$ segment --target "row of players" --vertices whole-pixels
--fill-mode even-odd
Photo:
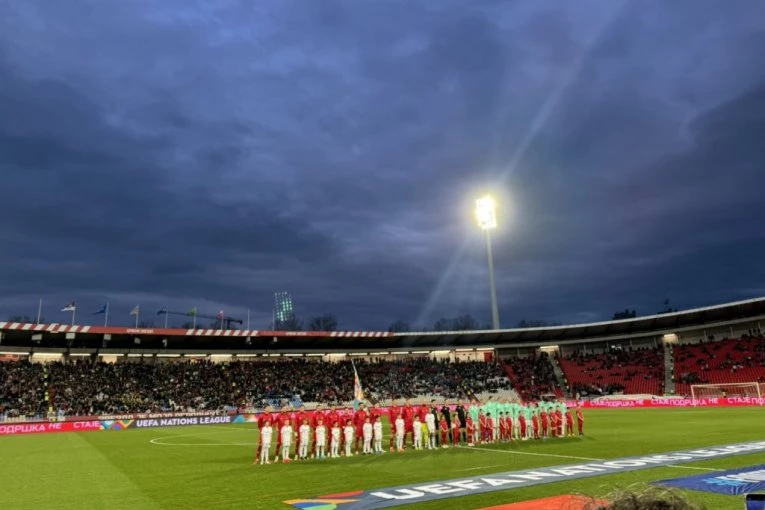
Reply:
[[[479,444],[554,437],[573,436],[575,432],[572,412],[563,404],[542,402],[528,405],[493,401],[473,405],[458,403],[454,405],[445,404],[440,411],[433,403],[430,408],[423,406],[412,406],[408,400],[404,406],[393,405],[384,411],[375,404],[369,411],[363,403],[354,413],[351,408],[307,411],[303,408],[297,411],[284,409],[277,413],[268,408],[258,418],[260,439],[255,463],[269,464],[272,435],[277,435],[275,460],[291,461],[293,439],[298,439],[294,458],[302,460],[310,458],[320,458],[359,455],[359,441],[363,442],[362,454],[384,453],[382,445],[383,435],[382,418],[387,415],[391,428],[389,444],[390,451],[404,451],[408,435],[414,449],[448,447],[448,440],[455,446]],[[583,435],[584,420],[581,409],[576,408],[578,434]]]

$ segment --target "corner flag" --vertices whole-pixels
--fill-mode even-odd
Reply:
[[[360,403],[364,402],[364,395],[361,383],[355,365],[351,359],[354,373],[354,389],[353,393],[354,397],[354,401],[353,403],[354,409],[358,409]]]

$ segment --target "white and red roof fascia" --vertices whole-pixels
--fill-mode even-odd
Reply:
[[[354,331],[331,332],[301,331],[294,332],[286,331],[240,330],[150,328],[89,326],[60,324],[42,324],[11,322],[0,322],[0,331],[22,331],[57,334],[63,333],[130,335],[185,336],[210,337],[330,337],[377,338],[393,336],[393,333],[386,332]]]

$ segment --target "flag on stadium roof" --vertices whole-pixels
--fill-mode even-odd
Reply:
[[[75,302],[73,301],[68,304],[64,306],[61,310],[63,312],[72,312],[76,310]]]
[[[354,409],[358,409],[359,404],[364,401],[364,395],[361,383],[355,365],[352,360],[352,363],[354,374]]]
[[[108,303],[106,303],[97,311],[93,313],[93,315],[106,314],[108,310]]]
[[[186,315],[189,316],[196,316],[197,314],[197,307],[195,307],[188,311]]]
[[[225,311],[221,310],[217,313],[217,318],[221,319],[224,318],[224,312]]]
[[[168,312],[167,308],[166,307],[162,307],[157,313],[157,315],[167,314]]]
[[[140,312],[140,310],[139,305],[137,305],[131,310],[130,315],[133,316],[137,316]]]

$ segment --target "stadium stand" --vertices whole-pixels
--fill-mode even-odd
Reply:
[[[84,415],[174,411],[231,410],[242,407],[261,407],[295,397],[306,403],[340,404],[352,400],[353,365],[348,361],[330,362],[288,358],[280,361],[238,361],[218,364],[207,360],[175,362],[135,362],[107,363],[84,360],[43,364],[31,364],[25,361],[0,362],[0,414],[7,418],[41,415],[47,410],[45,395],[47,391],[50,402],[59,415]],[[393,361],[356,361],[355,365],[366,391],[376,400],[413,398],[426,399],[457,399],[472,395],[487,395],[511,390],[512,386],[498,363],[476,362],[442,362],[424,356]]]
[[[0,362],[0,418],[5,416],[9,417],[30,416],[41,415],[44,411],[45,397],[44,384],[45,379],[44,370],[44,365],[37,363],[31,363],[27,361],[19,361],[15,362]]]
[[[573,392],[582,395],[602,395],[616,393],[662,395],[664,390],[664,375],[663,352],[662,348],[633,350],[625,348],[602,354],[584,354],[580,352],[559,358],[560,363]]]
[[[544,395],[555,395],[559,397],[563,397],[563,392],[557,385],[553,367],[547,353],[542,353],[536,356],[528,357],[506,357],[500,361],[508,377],[512,381],[518,393],[523,400],[535,400]]]
[[[676,345],[673,350],[675,369],[676,393],[681,394],[689,394],[691,384],[722,384],[756,382],[765,382],[765,338],[761,335],[746,336],[739,339],[725,339],[694,344]]]

